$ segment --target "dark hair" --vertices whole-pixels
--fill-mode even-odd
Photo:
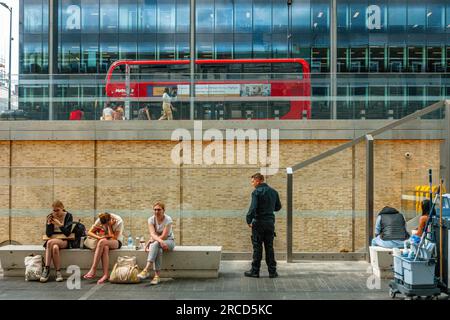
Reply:
[[[169,94],[170,92],[170,90],[167,86],[164,90],[164,94],[165,93]]]
[[[428,215],[430,213],[431,207],[431,203],[429,199],[424,199],[426,200],[423,200],[421,205],[422,211],[422,215]]]
[[[250,178],[261,181],[262,182],[264,182],[265,178],[264,177],[261,173],[257,173],[255,174]]]

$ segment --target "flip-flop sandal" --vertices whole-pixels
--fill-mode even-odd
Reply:
[[[91,275],[87,274],[83,276],[83,278],[88,280],[93,279],[97,276],[93,275]]]
[[[97,283],[98,285],[103,284],[109,280],[109,278],[105,278],[105,280],[103,277],[97,281]]]

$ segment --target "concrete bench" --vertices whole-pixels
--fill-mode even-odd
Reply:
[[[161,277],[174,278],[218,278],[222,247],[220,246],[176,246],[173,251],[164,253],[161,273]],[[6,277],[23,276],[25,270],[24,261],[25,257],[32,254],[45,256],[45,250],[43,246],[39,245],[9,245],[0,247],[0,265]],[[61,270],[64,274],[68,266],[75,265],[80,267],[83,272],[87,272],[92,264],[93,255],[93,251],[86,249],[70,249],[68,250],[61,250]],[[110,271],[111,271],[119,256],[136,256],[139,267],[143,269],[147,260],[147,254],[143,249],[139,250],[130,249],[126,247],[117,250],[110,250]],[[101,263],[100,261],[97,274],[101,275]]]
[[[393,264],[393,249],[386,248],[375,246],[370,246],[369,248],[370,256],[370,260],[374,275],[380,278],[385,279],[393,279],[393,270],[392,272]]]

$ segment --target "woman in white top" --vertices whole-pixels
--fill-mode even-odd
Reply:
[[[173,222],[172,218],[165,214],[165,204],[161,202],[157,202],[153,205],[154,215],[148,219],[148,226],[150,235],[150,239],[146,246],[145,251],[149,252],[146,266],[138,276],[142,281],[150,276],[149,270],[153,264],[154,267],[155,275],[150,284],[155,285],[160,282],[160,273],[162,262],[162,257],[163,251],[170,251],[174,249],[175,245],[174,237],[172,227]]]
[[[173,107],[171,103],[171,102],[176,100],[176,97],[171,97],[169,93],[170,92],[169,88],[166,87],[164,91],[163,97],[163,114],[161,118],[158,120],[173,120]]]
[[[93,263],[88,273],[84,275],[84,279],[93,279],[96,275],[97,266],[102,259],[103,275],[97,283],[101,284],[109,279],[109,250],[120,249],[123,242],[123,221],[121,217],[117,215],[109,213],[101,213],[95,223],[90,229],[88,233],[88,236],[98,239],[97,245],[95,249]]]
[[[102,120],[111,121],[113,120],[113,117],[114,111],[110,106],[108,103],[103,110],[102,116]]]

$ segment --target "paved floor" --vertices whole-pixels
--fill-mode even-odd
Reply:
[[[287,299],[292,300],[349,299],[353,300],[384,299],[390,299],[387,279],[377,283],[368,271],[370,265],[365,262],[305,262],[289,264],[279,262],[279,278],[270,279],[266,270],[262,271],[261,278],[257,279],[243,277],[243,273],[251,265],[246,261],[222,261],[219,279],[163,279],[159,286],[150,286],[149,281],[139,284],[130,285],[106,284],[97,286],[93,281],[82,281],[80,290],[68,290],[66,282],[58,283],[52,280],[45,284],[37,282],[25,282],[23,278],[3,278],[0,282],[0,300],[13,299],[39,300],[44,299],[70,300],[115,299],[119,300],[132,299],[164,299],[168,300],[177,299],[238,300],[278,300]]]

